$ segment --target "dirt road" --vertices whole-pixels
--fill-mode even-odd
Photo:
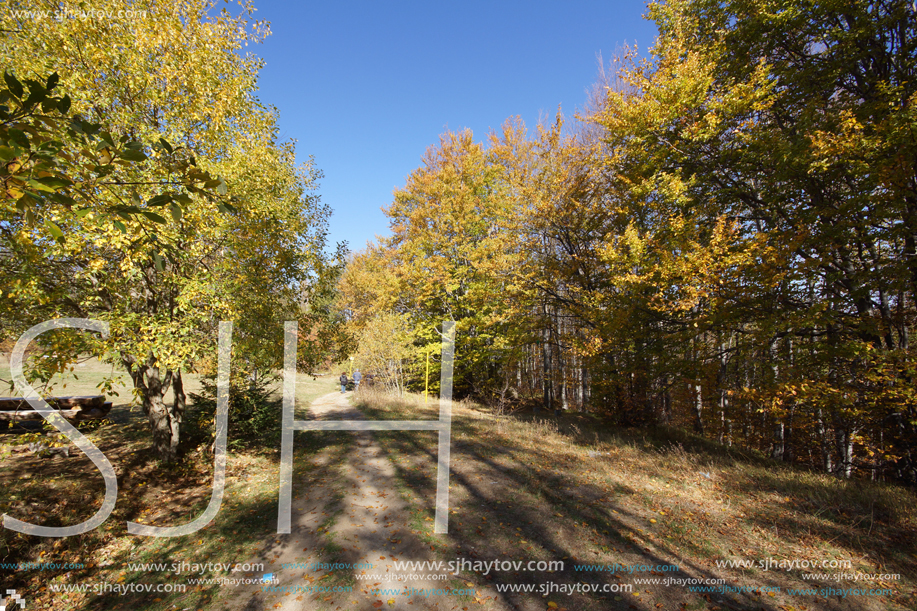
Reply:
[[[421,562],[435,559],[427,546],[409,527],[410,514],[395,485],[395,468],[368,432],[353,432],[354,448],[338,465],[328,449],[319,452],[312,460],[319,474],[307,484],[294,473],[292,513],[292,534],[276,536],[263,555],[252,562],[261,562],[273,580],[260,586],[236,587],[235,608],[250,611],[266,609],[297,610],[376,609],[447,610],[457,607],[455,596],[413,594],[405,596],[405,591],[428,591],[453,587],[455,580],[414,579],[426,575],[424,570],[395,570],[395,561]],[[362,414],[350,404],[351,393],[334,392],[320,397],[310,405],[309,419],[363,419]],[[295,435],[320,435],[324,432],[304,432]]]

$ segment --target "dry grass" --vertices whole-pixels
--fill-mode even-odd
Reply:
[[[453,408],[450,532],[445,536],[431,534],[435,488],[437,434],[433,432],[379,432],[376,437],[397,468],[401,494],[412,504],[411,514],[404,517],[443,560],[565,560],[564,570],[548,575],[530,572],[463,573],[459,578],[479,589],[475,600],[454,600],[458,609],[562,609],[581,611],[615,609],[797,609],[899,610],[915,608],[917,495],[912,491],[883,484],[844,481],[796,469],[673,431],[616,430],[585,414],[568,414],[557,420],[526,415],[496,416],[471,403],[457,402]],[[66,572],[18,572],[3,584],[26,593],[32,609],[221,609],[233,588],[202,587],[183,594],[108,596],[50,594],[48,583],[184,583],[187,576],[129,571],[127,562],[246,562],[258,556],[275,537],[277,452],[240,452],[230,457],[226,498],[216,521],[195,536],[170,539],[138,538],[126,534],[126,520],[161,525],[185,523],[202,510],[209,498],[212,467],[206,456],[192,452],[183,467],[164,471],[153,458],[145,426],[123,407],[115,407],[116,424],[91,432],[90,436],[112,461],[119,476],[119,499],[115,512],[103,526],[84,535],[62,539],[23,537],[5,529],[0,542],[0,562],[83,562],[88,568]],[[70,459],[12,455],[0,475],[0,507],[10,515],[50,525],[71,524],[90,516],[101,501],[102,483],[93,465],[79,453]],[[682,586],[642,585],[629,594],[497,593],[495,584],[591,583],[633,584],[635,575],[575,571],[574,565],[612,565],[675,564],[681,568],[673,577],[722,578],[730,585],[750,588],[781,587],[780,593],[693,593]],[[852,573],[901,573],[901,581],[868,586],[893,588],[893,596],[828,597],[788,595],[787,587],[860,587],[864,585],[802,581],[802,570],[718,569],[717,560],[850,559]],[[394,398],[364,387],[356,397],[368,418],[437,419],[439,402],[412,395]],[[319,468],[308,459],[333,445],[331,455],[343,456],[349,435],[297,436],[295,474],[299,484],[333,479],[334,460]],[[301,408],[318,395],[335,390],[337,379],[300,377],[296,395]]]
[[[572,564],[677,564],[681,570],[674,577],[723,578],[727,584],[749,588],[782,588],[773,596],[762,593],[699,594],[680,586],[641,586],[633,593],[614,596],[558,595],[546,599],[566,609],[654,608],[817,609],[915,609],[917,497],[912,490],[878,483],[839,480],[742,453],[675,431],[614,430],[585,414],[568,414],[558,420],[521,415],[514,417],[494,416],[474,404],[454,405],[450,536],[440,543],[444,560],[461,555],[485,559],[567,560],[564,575],[503,574],[472,577],[492,597],[479,596],[484,607],[545,609],[546,600],[541,595],[496,594],[493,583],[593,582],[632,583],[633,576],[576,572]],[[718,569],[716,561],[731,560],[850,560],[852,569],[819,569],[813,572],[900,573],[900,582],[870,583],[865,587],[894,589],[892,596],[829,597],[787,594],[787,588],[864,587],[864,583],[805,582],[802,570]],[[425,516],[432,515],[435,486],[435,436],[428,433],[379,433],[380,442],[397,463],[405,494]],[[359,397],[368,417],[406,419],[437,418],[438,406],[416,397],[389,398],[374,392]]]

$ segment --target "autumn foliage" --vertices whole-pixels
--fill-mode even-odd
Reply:
[[[917,277],[917,18],[911,4],[901,1],[867,3],[679,0],[651,4],[648,13],[661,32],[648,60],[625,49],[587,108],[572,122],[559,118],[530,132],[516,119],[480,143],[468,131],[444,134],[387,208],[393,235],[354,257],[342,281],[340,300],[357,338],[389,312],[409,322],[416,351],[399,354],[412,384],[423,384],[423,348],[437,344],[437,325],[446,318],[457,321],[456,391],[504,408],[519,406],[592,411],[627,425],[670,425],[838,474],[917,481],[917,399],[914,385],[917,356],[908,339],[914,330]]]

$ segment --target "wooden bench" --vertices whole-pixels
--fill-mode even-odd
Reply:
[[[112,402],[106,402],[103,395],[90,396],[51,397],[46,399],[47,403],[63,417],[71,421],[79,421],[106,418],[112,407]],[[41,414],[34,410],[26,400],[21,398],[0,398],[0,422],[42,420]]]

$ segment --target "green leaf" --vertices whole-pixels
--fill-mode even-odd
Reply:
[[[48,97],[42,86],[39,87],[32,89],[28,97],[23,104],[23,108],[30,109],[43,101]],[[35,81],[30,81],[28,82],[32,83]]]
[[[170,207],[171,216],[175,222],[181,221],[182,211],[181,207],[173,203]]]
[[[72,181],[66,178],[51,176],[46,177],[38,178],[37,177],[36,181],[53,189],[58,189],[67,187],[72,185]]]
[[[25,84],[28,85],[30,91],[30,95],[38,94],[42,98],[47,97],[47,92],[44,84],[38,81],[31,79],[25,79]]]
[[[159,253],[154,251],[152,254],[152,257],[154,261],[155,266],[157,270],[162,271],[165,269],[165,263],[163,257]]]
[[[61,193],[52,193],[47,196],[48,199],[54,201],[63,205],[68,208],[70,208],[76,203],[75,200],[68,196]]]
[[[11,128],[7,130],[8,141],[24,149],[30,149],[30,143],[27,134],[21,130],[15,128]]]
[[[148,200],[147,205],[153,207],[162,206],[170,202],[172,198],[171,194],[167,192],[158,195]]]
[[[93,136],[97,134],[101,129],[101,125],[93,123],[87,121],[79,120],[79,127],[82,132],[89,136]]]
[[[26,179],[25,183],[34,189],[44,192],[53,193],[55,189],[40,182],[34,179]]]
[[[23,93],[24,91],[23,86],[20,81],[17,80],[15,76],[5,71],[4,74],[4,79],[8,88],[10,92],[18,98],[22,98]]]
[[[162,146],[167,150],[169,154],[172,154],[174,151],[172,147],[169,143],[169,142],[162,138],[159,138],[159,141]]]
[[[69,95],[65,95],[58,103],[58,110],[62,113],[66,113],[70,110],[72,102]]]
[[[120,157],[127,160],[132,161],[138,162],[146,160],[147,157],[142,151],[135,149],[126,148],[120,152]]]
[[[218,194],[221,195],[226,195],[228,192],[227,186],[225,182],[221,177],[219,180],[219,184],[216,189]]]
[[[44,219],[44,223],[49,232],[58,242],[63,243],[64,241],[64,235],[60,228],[52,221],[48,219]]]
[[[48,78],[45,86],[46,90],[50,92],[54,88],[56,87],[59,81],[59,76],[57,72],[53,72]]]
[[[149,219],[154,222],[164,224],[167,222],[165,218],[160,215],[150,211],[142,210],[141,213],[142,214]]]
[[[114,226],[122,232],[122,233],[127,234],[127,229],[126,227],[121,221],[117,220],[113,220],[113,222]]]

